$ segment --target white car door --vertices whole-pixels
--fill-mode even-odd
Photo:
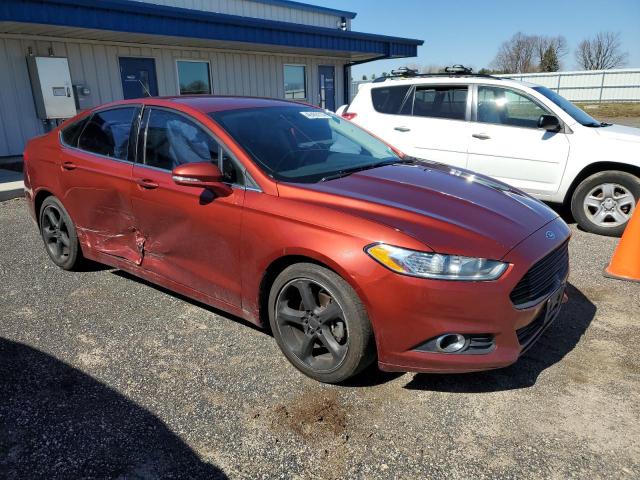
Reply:
[[[547,108],[525,93],[511,88],[477,85],[476,108],[471,126],[468,161],[467,168],[488,175],[512,185],[529,193],[543,197],[556,192],[559,188],[569,154],[570,143],[565,131],[551,132],[538,128],[537,123],[541,115],[554,115]]]
[[[373,88],[371,92],[374,109],[378,112],[369,118],[356,118],[357,122],[390,144],[411,156],[440,162],[460,167],[467,167],[467,150],[470,133],[470,124],[469,119],[471,108],[469,86],[464,84],[444,85],[425,85],[416,85],[408,91],[407,86],[389,86]],[[405,95],[401,105],[396,100],[404,91]],[[393,113],[380,114],[388,111],[391,105]],[[395,92],[391,89],[403,89]]]

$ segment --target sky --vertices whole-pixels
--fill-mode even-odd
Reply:
[[[570,51],[561,61],[563,71],[578,69],[574,57],[574,49],[580,41],[601,31],[620,32],[623,50],[629,53],[626,67],[640,67],[640,0],[540,0],[533,2],[494,0],[477,1],[465,0],[434,1],[430,0],[308,0],[304,2],[358,13],[351,26],[354,31],[412,38],[425,40],[424,46],[418,47],[418,58],[380,61],[353,67],[353,79],[360,79],[363,75],[380,74],[408,63],[416,63],[420,65],[442,65],[463,64],[478,69],[489,66],[502,42],[509,39],[516,32],[553,36],[562,35],[567,39]]]

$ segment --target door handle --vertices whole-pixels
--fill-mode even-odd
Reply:
[[[490,136],[484,133],[474,133],[476,134],[472,134],[472,137],[482,140],[486,140],[491,138]]]
[[[409,132],[411,129],[407,127],[403,126],[397,126],[399,127],[395,127],[394,130],[402,132]]]
[[[158,183],[151,181],[153,180],[145,179],[137,179],[136,182],[139,186],[145,189],[154,189],[159,187]]]
[[[64,163],[63,161],[62,168],[64,170],[73,170],[77,168],[77,165],[74,163],[69,161],[65,161]]]

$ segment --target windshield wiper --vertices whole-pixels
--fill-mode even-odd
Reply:
[[[352,174],[358,172],[373,169],[380,167],[399,164],[412,164],[416,161],[410,157],[406,157],[402,159],[396,159],[384,161],[373,164],[366,165],[352,168],[340,170],[334,173],[321,178],[318,182],[322,182],[344,177]]]
[[[601,122],[590,122],[592,123],[585,124],[585,126],[593,128],[607,127],[612,125],[611,123]]]

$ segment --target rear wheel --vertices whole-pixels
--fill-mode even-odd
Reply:
[[[270,325],[277,343],[290,362],[301,371],[310,377],[325,383],[338,383],[355,375],[372,363],[375,357],[375,344],[371,327],[365,309],[357,295],[347,282],[335,273],[316,264],[295,264],[284,270],[275,280],[269,295],[269,315]]]
[[[640,179],[630,173],[618,171],[606,171],[594,174],[582,181],[573,193],[571,204],[572,214],[579,225],[584,229],[590,232],[610,236],[621,236],[640,198]]]
[[[58,266],[66,270],[72,270],[78,266],[82,260],[82,256],[77,236],[75,227],[65,208],[56,197],[50,196],[44,200],[41,207],[39,217],[40,232],[44,242],[46,251],[53,262]]]

